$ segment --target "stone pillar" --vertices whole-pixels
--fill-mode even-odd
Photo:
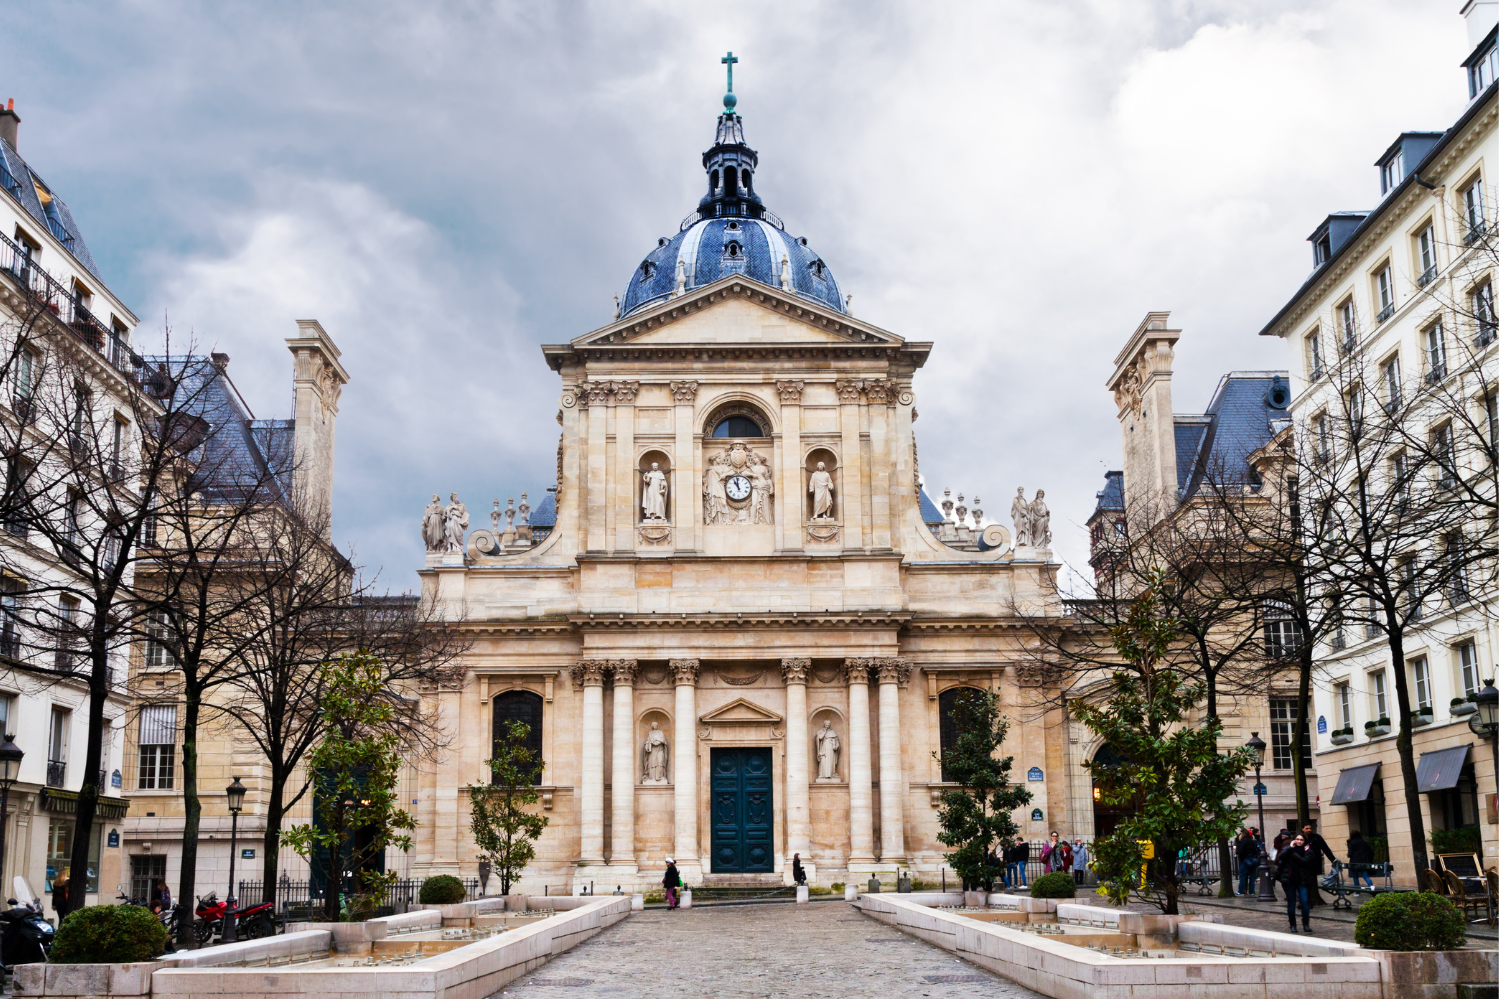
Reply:
[[[637,664],[636,660],[612,660],[610,664],[614,680],[614,695],[612,729],[612,814],[610,867],[624,874],[634,874],[638,869],[635,856],[634,814],[636,776],[637,772],[633,699],[633,682]]]
[[[582,727],[582,757],[579,787],[580,843],[579,866],[603,865],[603,838],[604,803],[603,796],[603,685],[607,664],[606,660],[582,660],[572,669],[573,681],[583,689]]]
[[[866,484],[863,477],[863,451],[861,441],[861,390],[864,384],[861,380],[838,379],[835,383],[840,405],[841,456],[843,494],[839,502],[843,548],[863,548],[866,543],[864,539],[865,528],[864,513]]]
[[[580,402],[587,401],[588,417],[586,423],[587,447],[587,465],[580,473],[586,482],[586,549],[590,551],[604,551],[609,547],[606,529],[607,479],[607,458],[606,441],[609,410],[609,386],[607,382],[580,383]]]
[[[612,487],[613,497],[613,546],[615,550],[633,552],[637,543],[635,526],[640,517],[635,498],[639,473],[636,463],[634,436],[636,416],[635,403],[640,383],[633,381],[617,381],[612,383],[614,404],[611,410],[614,420],[613,430],[616,458]]]
[[[781,666],[787,697],[786,722],[786,773],[785,777],[787,830],[785,869],[790,872],[791,854],[800,854],[810,882],[814,875],[810,850],[809,740],[807,710],[807,674],[811,662],[809,658],[782,658]]]
[[[870,751],[868,680],[871,660],[859,658],[845,659],[845,675],[848,683],[849,739],[848,747],[850,823],[850,854],[848,860],[851,871],[856,863],[866,868],[874,864],[872,813],[872,779]]]
[[[696,701],[696,684],[700,668],[700,659],[682,659],[669,661],[675,687],[675,719],[672,757],[674,761],[674,808],[675,830],[674,858],[680,873],[690,883],[700,880],[701,871],[698,859],[698,831]]]
[[[910,667],[904,660],[890,658],[878,660],[879,694],[879,725],[881,804],[881,860],[882,864],[901,863],[905,860],[903,812],[905,789],[901,755],[899,703],[899,691],[909,675]]]
[[[697,480],[701,472],[697,465],[695,450],[694,406],[698,382],[690,380],[669,382],[674,402],[673,422],[675,443],[671,474],[673,538],[675,549],[681,551],[702,550],[701,522],[701,483]]]
[[[893,493],[893,483],[889,458],[889,431],[886,403],[895,389],[888,380],[865,380],[865,389],[869,402],[868,411],[870,431],[870,485],[871,507],[870,530],[874,549],[890,549],[892,544],[890,506]]]

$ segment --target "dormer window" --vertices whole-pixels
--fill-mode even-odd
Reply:
[[[1331,256],[1331,236],[1325,233],[1314,241],[1314,267],[1319,267],[1327,262]]]
[[[1403,150],[1397,147],[1393,155],[1380,164],[1381,195],[1386,194],[1404,179],[1404,159]]]
[[[738,258],[741,254],[741,246],[736,242],[729,242],[725,247],[725,255],[731,258]]]
[[[1492,41],[1488,46],[1470,58],[1467,64],[1469,79],[1470,99],[1475,98],[1489,87],[1499,73],[1499,49]]]
[[[652,261],[646,260],[640,265],[641,275],[641,280],[646,282],[650,280],[656,268]]]

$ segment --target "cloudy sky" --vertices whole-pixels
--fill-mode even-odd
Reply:
[[[1224,371],[1286,367],[1284,346],[1255,335],[1311,269],[1306,236],[1329,210],[1370,207],[1378,198],[1374,161],[1401,130],[1444,130],[1464,108],[1467,38],[1456,0],[1011,0],[1007,2],[507,3],[53,3],[12,5],[0,41],[0,98],[16,99],[22,153],[72,207],[108,283],[141,317],[138,346],[158,344],[164,326],[232,356],[231,374],[259,417],[290,416],[289,358],[282,342],[299,318],[319,318],[339,345],[351,376],[338,423],[336,538],[396,590],[415,585],[420,510],[431,492],[457,490],[472,509],[553,484],[558,382],[536,348],[603,326],[635,265],[695,207],[723,86],[721,53],[734,50],[739,108],[762,162],[756,185],[768,205],[827,259],[861,319],[937,346],[917,382],[922,468],[934,497],[948,486],[998,515],[1017,486],[1046,488],[1062,558],[1086,560],[1085,521],[1106,468],[1119,467],[1119,431],[1104,383],[1117,351],[1147,310],[1170,310],[1182,330],[1174,386],[1177,412],[1200,411]]]

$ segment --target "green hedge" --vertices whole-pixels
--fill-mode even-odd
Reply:
[[[1461,949],[1465,941],[1464,919],[1450,900],[1431,892],[1419,891],[1381,894],[1364,903],[1358,911],[1355,930],[1355,941],[1360,947],[1402,951]]]
[[[1454,829],[1435,829],[1429,834],[1434,853],[1479,853],[1481,843],[1478,827],[1466,827]]]
[[[1072,875],[1066,872],[1057,871],[1039,876],[1030,885],[1030,895],[1034,898],[1072,898],[1076,896],[1076,884]]]
[[[465,901],[467,894],[467,888],[460,879],[451,875],[437,875],[425,879],[419,891],[419,904],[453,904]]]
[[[102,905],[82,908],[66,916],[57,929],[49,960],[58,964],[105,964],[152,961],[163,953],[167,937],[166,929],[157,917],[144,907],[125,905]]]

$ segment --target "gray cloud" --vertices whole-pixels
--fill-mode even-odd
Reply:
[[[918,381],[922,466],[934,495],[949,484],[998,513],[1016,485],[1046,488],[1064,558],[1086,557],[1081,525],[1120,446],[1111,403],[1102,387],[1117,349],[1147,309],[1170,309],[1186,333],[1178,349],[1177,409],[1200,408],[1225,370],[1286,366],[1283,346],[1254,336],[1309,270],[1304,238],[1325,212],[1375,201],[1373,161],[1400,129],[1446,127],[1461,109],[1465,33],[1450,4],[1431,2],[1123,2],[1107,3],[763,3],[734,9],[685,3],[607,4],[46,4],[11,9],[0,45],[0,85],[22,111],[21,149],[71,204],[111,285],[142,314],[141,343],[159,336],[164,320],[233,355],[232,373],[259,416],[287,416],[291,404],[285,338],[298,318],[319,317],[341,347],[352,377],[339,422],[337,537],[400,589],[421,557],[415,527],[425,495],[456,488],[472,508],[552,484],[557,383],[535,348],[602,326],[638,259],[694,207],[702,185],[697,156],[710,141],[726,48],[742,56],[735,80],[767,203],[830,262],[862,318],[937,347]]]

